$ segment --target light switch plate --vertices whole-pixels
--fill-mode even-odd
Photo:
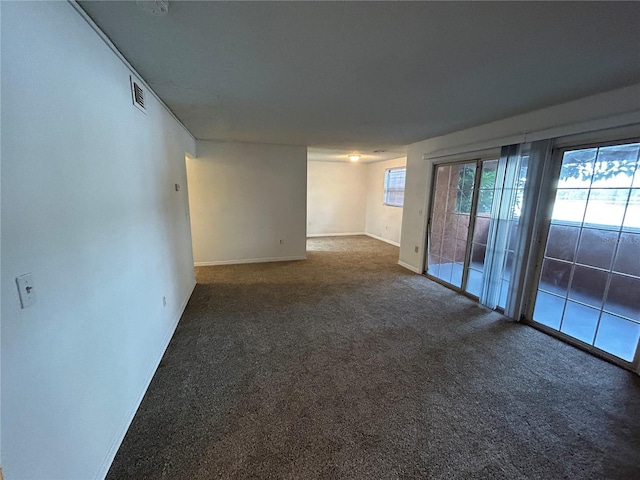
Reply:
[[[21,304],[22,309],[23,309],[35,303],[36,300],[32,277],[31,273],[27,273],[16,278]]]

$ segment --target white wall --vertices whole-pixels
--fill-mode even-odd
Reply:
[[[366,205],[367,168],[365,164],[334,162],[308,161],[307,190],[307,202],[308,206],[307,223],[307,235],[354,234],[363,234],[365,229]]]
[[[39,478],[90,479],[104,476],[146,389],[194,285],[186,187],[176,193],[174,183],[186,184],[184,154],[195,149],[193,139],[151,95],[147,95],[148,115],[132,107],[128,69],[68,2],[2,2],[2,205],[2,306],[2,464],[6,480]],[[15,277],[31,271],[38,303],[21,311]]]
[[[385,171],[388,169],[406,166],[406,157],[396,159],[367,164],[367,192],[366,221],[365,232],[369,235],[389,242],[396,245],[400,244],[403,208],[384,205],[384,185]]]
[[[425,241],[427,213],[427,203],[430,193],[433,161],[423,159],[423,155],[431,156],[453,154],[476,151],[483,149],[516,143],[557,137],[636,123],[640,123],[640,84],[589,97],[579,100],[547,108],[409,145],[407,152],[407,175],[402,226],[402,238],[400,250],[400,263],[417,272],[422,272],[425,258]]]
[[[197,141],[197,158],[187,160],[194,255],[196,265],[210,265],[230,263],[301,259],[306,257],[306,147],[242,143]]]

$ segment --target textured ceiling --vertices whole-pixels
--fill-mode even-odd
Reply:
[[[391,150],[424,139],[596,93],[640,82],[640,3],[604,2],[282,2],[171,2],[167,16],[153,16],[134,2],[80,2],[81,6],[197,138],[373,150],[380,148]]]

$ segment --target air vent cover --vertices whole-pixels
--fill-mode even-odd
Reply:
[[[132,99],[133,103],[137,108],[146,113],[146,109],[145,96],[146,92],[142,87],[139,81],[132,76],[130,76],[131,89],[132,93]]]

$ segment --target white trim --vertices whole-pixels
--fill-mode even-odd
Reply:
[[[154,97],[167,112],[184,130],[193,140],[195,142],[196,138],[178,118],[172,111],[148,84],[144,79],[137,71],[127,60],[103,31],[98,26],[89,16],[75,0],[66,0],[87,23],[107,46],[135,76],[137,76],[140,81],[145,87]]]
[[[369,233],[365,233],[366,236],[370,237],[383,242],[393,245],[393,246],[400,247],[400,243]]]
[[[364,232],[347,232],[343,233],[329,233],[311,234],[307,234],[307,238],[325,237],[346,236],[355,236],[368,235]]]
[[[492,147],[494,148],[483,149],[443,155],[436,155],[427,153],[423,154],[423,161],[431,162],[435,164],[459,162],[474,160],[485,160],[499,157],[501,152],[501,147]]]
[[[422,273],[419,268],[415,267],[404,262],[399,260],[397,264],[417,274],[421,275]]]
[[[505,145],[516,144],[580,134],[615,128],[624,127],[640,123],[640,112],[627,112],[603,118],[557,126],[550,128],[507,136],[436,151],[425,153],[423,159],[428,160],[443,159],[449,157],[471,154],[476,155]]]
[[[224,260],[217,261],[199,262],[194,262],[194,267],[208,266],[231,265],[240,264],[263,263],[273,262],[288,261],[306,260],[306,255],[301,256],[277,257],[260,258],[246,259]]]
[[[634,125],[586,133],[554,138],[552,148],[562,148],[599,143],[608,143],[627,140],[636,141],[640,136],[640,123]]]
[[[137,412],[151,382],[174,334],[180,320],[192,295],[196,285],[195,278],[192,286],[182,303],[174,320],[162,343],[163,347],[148,376],[146,383],[133,407],[129,413],[129,419],[116,434],[102,464],[94,478],[97,480],[105,478],[114,459]]]

